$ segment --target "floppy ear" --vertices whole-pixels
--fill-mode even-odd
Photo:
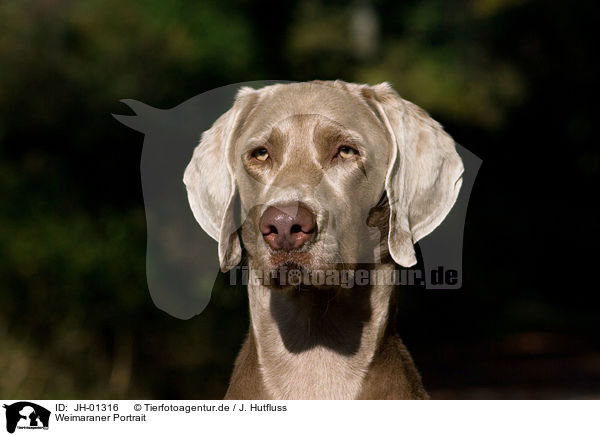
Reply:
[[[185,171],[183,180],[187,190],[188,200],[194,216],[205,232],[218,242],[218,253],[221,270],[225,272],[236,266],[241,260],[241,245],[237,232],[238,227],[235,210],[236,185],[229,156],[240,126],[256,98],[257,92],[251,88],[243,87],[238,93],[233,107],[224,114],[213,124],[211,128],[203,133],[200,143],[194,150],[192,158]]]
[[[396,263],[406,267],[412,266],[417,263],[414,247],[415,243],[432,232],[445,218],[457,199],[462,182],[463,163],[456,150],[454,141],[443,129],[441,125],[434,120],[423,110],[414,104],[400,98],[387,82],[371,87],[381,118],[389,131],[394,144],[385,183],[390,209],[390,217],[388,243],[390,254]]]

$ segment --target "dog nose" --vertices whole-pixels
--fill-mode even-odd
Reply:
[[[276,250],[283,250],[288,251],[302,247],[308,241],[314,236],[316,224],[315,218],[311,211],[306,207],[299,203],[295,203],[290,205],[279,205],[268,207],[262,216],[259,223],[259,227],[263,237],[270,247]]]

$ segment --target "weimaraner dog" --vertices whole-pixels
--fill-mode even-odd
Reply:
[[[245,260],[252,278],[248,284],[250,329],[234,367],[226,399],[424,399],[428,397],[409,353],[396,333],[394,322],[396,282],[367,279],[343,286],[343,271],[357,279],[359,270],[372,272],[378,279],[417,262],[413,245],[440,225],[457,199],[462,180],[463,165],[451,137],[419,107],[399,97],[387,83],[372,86],[339,82],[313,82],[240,89],[232,108],[222,115],[203,135],[184,174],[190,206],[201,227],[218,242],[218,255],[222,271],[228,271]]]

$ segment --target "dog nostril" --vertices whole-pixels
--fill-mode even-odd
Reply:
[[[260,218],[259,227],[266,243],[273,249],[289,251],[300,248],[312,238],[311,234],[316,233],[316,218],[308,208],[300,204],[294,207],[284,205],[279,207],[271,206],[267,208]]]

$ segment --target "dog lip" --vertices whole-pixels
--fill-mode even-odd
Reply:
[[[284,265],[289,264],[294,264],[299,265],[305,268],[311,264],[312,256],[310,253],[305,250],[301,251],[297,250],[288,251],[280,250],[275,251],[271,251],[269,255],[269,259],[271,264],[274,268],[278,268]]]
[[[305,266],[297,262],[293,261],[286,261],[278,266],[276,269],[281,270],[285,269],[290,270],[304,270]]]

